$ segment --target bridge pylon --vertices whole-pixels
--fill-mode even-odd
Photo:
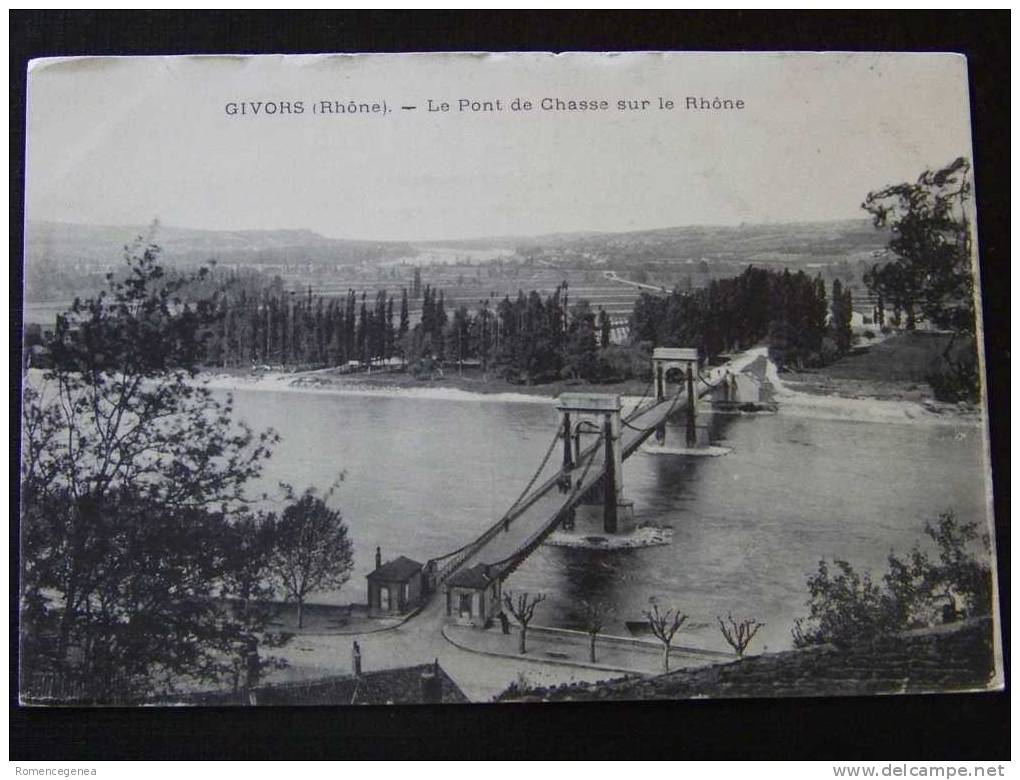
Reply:
[[[621,440],[622,430],[621,414],[622,404],[618,394],[562,393],[557,400],[557,408],[561,415],[560,427],[563,446],[563,463],[561,486],[567,490],[575,488],[573,481],[578,478],[574,472],[581,455],[580,437],[583,432],[597,433],[602,441],[604,474],[599,488],[591,491],[565,521],[565,526],[573,528],[577,523],[590,526],[601,520],[602,531],[612,534],[630,532],[634,527],[633,503],[625,500],[623,494],[623,457]]]
[[[704,429],[699,429],[696,424],[698,405],[697,383],[699,370],[699,357],[697,348],[676,348],[658,347],[653,349],[652,365],[656,402],[666,401],[667,374],[675,369],[679,375],[679,381],[686,384],[686,407],[685,411],[686,425],[685,445],[690,449],[707,442],[707,435]],[[655,439],[659,446],[665,446],[666,430],[665,420],[656,428]]]

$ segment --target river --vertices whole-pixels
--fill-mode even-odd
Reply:
[[[639,522],[673,526],[672,544],[625,551],[598,551],[541,546],[509,580],[507,588],[548,594],[536,616],[536,623],[575,626],[583,599],[595,599],[613,606],[606,633],[626,634],[625,621],[639,620],[653,602],[691,616],[677,643],[724,650],[715,616],[751,617],[766,622],[752,649],[788,649],[794,618],[805,613],[806,581],[821,558],[844,558],[880,577],[890,550],[904,553],[922,537],[925,520],[951,508],[962,518],[984,521],[986,511],[981,428],[971,423],[878,424],[788,416],[709,416],[713,439],[733,451],[722,457],[634,454],[624,465],[625,495],[634,502]],[[558,418],[551,402],[523,402],[240,390],[235,393],[236,414],[257,427],[274,427],[283,437],[266,467],[261,486],[272,492],[279,481],[325,489],[342,470],[346,475],[334,499],[349,525],[355,547],[355,568],[343,591],[312,598],[327,603],[365,600],[365,576],[372,568],[377,544],[387,559],[401,554],[422,561],[463,545],[500,516],[526,483],[549,446]],[[681,429],[669,430],[673,442],[683,441]]]

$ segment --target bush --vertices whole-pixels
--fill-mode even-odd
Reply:
[[[846,561],[834,560],[832,570],[824,559],[819,562],[818,571],[808,578],[808,617],[796,619],[792,632],[796,648],[826,643],[843,646],[908,629],[929,625],[942,619],[990,614],[992,606],[992,582],[990,565],[976,559],[971,551],[976,545],[988,552],[987,539],[979,537],[976,523],[960,523],[952,512],[945,512],[933,523],[926,523],[925,532],[937,548],[937,562],[916,545],[906,561],[890,554],[889,567],[881,586],[873,582],[867,573],[859,573]]]
[[[601,350],[599,354],[599,377],[601,381],[606,382],[620,381],[637,377],[646,380],[651,378],[650,359],[649,354],[639,347],[615,345],[609,345]]]
[[[797,647],[830,643],[840,646],[846,646],[863,639],[868,639],[888,632],[892,627],[892,610],[888,600],[879,587],[872,582],[868,574],[858,574],[848,562],[840,560],[833,561],[835,571],[831,572],[826,561],[821,560],[817,573],[808,578],[809,601],[809,615],[807,619],[798,618],[793,629],[794,643]]]
[[[951,344],[943,354],[933,360],[925,379],[931,387],[936,399],[941,401],[952,402],[964,401],[976,404],[980,398],[980,382],[976,349],[973,340],[960,344]]]
[[[821,365],[828,365],[838,358],[840,354],[836,341],[826,335],[822,340],[819,358]]]

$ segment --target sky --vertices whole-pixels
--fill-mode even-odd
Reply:
[[[27,219],[107,225],[145,225],[157,217],[163,224],[200,229],[309,229],[329,237],[383,240],[434,240],[579,231],[623,231],[682,225],[757,223],[862,218],[861,202],[870,190],[916,178],[922,171],[971,154],[966,61],[956,54],[671,54],[511,54],[102,58],[35,61],[29,73]],[[228,114],[228,104],[300,102],[303,114]],[[389,114],[313,114],[312,105],[386,102]],[[606,111],[544,111],[542,98],[610,101]],[[685,110],[687,97],[744,101],[743,110]],[[460,100],[502,101],[502,111],[458,111]],[[617,110],[617,100],[649,100],[647,110]],[[531,111],[511,111],[514,98],[533,102]],[[427,111],[428,101],[450,103],[450,111]],[[658,109],[659,97],[674,101],[676,109]]]

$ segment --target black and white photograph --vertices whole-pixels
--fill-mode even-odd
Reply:
[[[33,60],[28,70],[22,330],[18,701],[25,707],[267,707],[830,697],[999,691],[1005,686],[1000,624],[967,58],[951,53],[520,53],[58,57]]]

